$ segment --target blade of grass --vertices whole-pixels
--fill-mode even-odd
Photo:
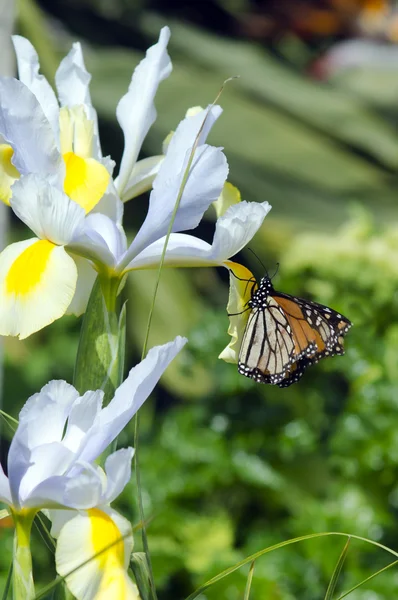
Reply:
[[[334,570],[325,595],[325,600],[332,600],[336,585],[339,577],[348,552],[348,549],[350,544],[351,538],[349,537],[346,542],[343,548],[336,565]]]
[[[347,597],[350,593],[354,591],[364,584],[368,582],[383,572],[394,566],[398,564],[398,560],[397,560],[390,563],[370,576],[363,580],[359,583],[340,596],[337,600],[342,600],[342,599]]]
[[[277,544],[261,550],[251,555],[220,573],[200,586],[200,587],[187,597],[185,600],[193,600],[206,590],[207,588],[221,580],[243,566],[256,560],[262,556],[273,551],[302,541],[329,536],[341,536],[365,542],[380,548],[398,558],[398,553],[390,548],[378,542],[356,535],[340,532],[324,532],[318,533],[310,534],[286,540]]]
[[[8,594],[10,589],[12,577],[13,567],[12,561],[9,567],[6,581],[4,589],[2,596],[2,600],[7,600]]]
[[[249,600],[250,591],[254,572],[255,562],[256,561],[253,561],[250,566],[245,590],[244,599],[242,600]]]
[[[158,270],[151,304],[149,312],[147,326],[142,353],[142,359],[146,356],[149,336],[155,304],[166,253],[169,240],[177,213],[189,175],[190,169],[192,165],[199,140],[211,109],[215,105],[223,91],[226,84],[232,78],[225,80],[215,99],[208,109],[202,124],[195,139],[182,180],[178,193],[169,225],[164,244]],[[139,436],[139,411],[135,416],[134,439],[135,455],[134,455],[138,503],[140,519],[142,523],[142,541],[145,554],[147,559],[150,587],[153,600],[157,600],[156,590],[145,525],[145,519],[141,489],[141,480],[138,456]]]

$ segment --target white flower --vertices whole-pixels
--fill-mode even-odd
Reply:
[[[111,178],[113,162],[102,156],[98,133],[97,116],[90,99],[89,84],[91,77],[85,68],[80,44],[75,44],[66,58],[62,61],[56,74],[59,103],[48,81],[40,74],[37,54],[29,41],[17,35],[13,39],[18,61],[20,81],[13,78],[0,78],[0,131],[7,143],[0,145],[0,196],[33,231],[38,237],[8,246],[0,256],[0,335],[16,335],[23,339],[67,313],[78,315],[84,312],[96,273],[86,258],[65,252],[65,248],[82,228],[85,214],[100,211],[110,217],[116,228],[120,227],[124,207],[117,192],[125,200],[150,187],[163,157],[153,157],[137,163],[137,157],[143,141],[156,116],[154,98],[158,85],[171,71],[171,63],[166,49],[170,33],[167,27],[162,29],[158,43],[151,47],[134,72],[129,90],[119,103],[117,115],[125,136],[125,149],[116,188]]]
[[[27,542],[33,517],[40,510],[46,509],[52,521],[52,534],[59,539],[56,555],[57,569],[65,577],[75,568],[92,558],[82,569],[65,578],[77,599],[87,600],[104,597],[138,598],[138,592],[127,576],[126,571],[132,547],[131,525],[108,506],[120,494],[130,479],[133,448],[120,449],[108,456],[103,470],[94,461],[104,451],[136,413],[153,389],[164,371],[186,342],[185,338],[177,338],[174,342],[153,348],[142,362],[131,370],[127,378],[116,391],[114,399],[102,409],[103,391],[87,391],[81,398],[74,387],[63,381],[52,381],[29,399],[20,412],[18,428],[11,443],[8,458],[8,478],[0,465],[0,500],[10,507],[21,546],[28,547]],[[112,596],[116,590],[124,591],[121,596]]]
[[[145,359],[131,370],[127,378],[118,388],[113,399],[106,407],[102,408],[103,391],[87,391],[81,398],[73,386],[63,381],[53,381],[44,386],[41,391],[29,398],[20,413],[19,424],[11,444],[8,457],[8,478],[0,467],[0,500],[12,507],[16,513],[24,509],[60,508],[86,509],[111,502],[121,491],[129,479],[129,463],[133,454],[131,450],[126,461],[126,451],[119,451],[109,456],[105,466],[106,479],[100,468],[92,463],[104,451],[136,413],[153,389],[165,369],[187,341],[179,336],[174,342],[151,349]]]

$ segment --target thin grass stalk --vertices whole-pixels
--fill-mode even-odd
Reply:
[[[196,137],[193,145],[178,193],[169,225],[164,244],[155,283],[153,296],[148,316],[148,320],[141,359],[146,357],[149,336],[155,304],[166,253],[169,240],[185,187],[193,161],[195,152],[210,111],[216,103],[221,95],[226,84],[231,78],[224,82],[215,99],[208,109],[202,124]],[[142,497],[141,480],[138,456],[139,438],[139,415],[137,411],[135,416],[134,435],[134,439],[135,455],[134,455],[138,503],[140,518],[142,525],[142,542],[148,565],[149,578],[153,600],[157,600],[156,590],[145,525],[145,518]]]

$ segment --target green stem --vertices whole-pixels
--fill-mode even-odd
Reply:
[[[35,598],[35,594],[32,570],[32,561],[30,547],[30,534],[33,521],[36,511],[23,511],[19,513],[13,513],[15,525],[13,560],[13,600],[31,600]]]

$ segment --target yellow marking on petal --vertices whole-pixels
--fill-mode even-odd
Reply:
[[[12,163],[12,159],[14,152],[12,147],[7,144],[0,144],[0,200],[10,206],[10,199],[12,194],[11,189],[12,184],[21,176],[18,171]]]
[[[102,568],[109,561],[120,566],[124,566],[124,543],[121,532],[115,523],[108,514],[98,509],[91,509],[87,511],[90,519],[92,531],[92,542],[95,555],[105,548],[109,548],[96,557]]]
[[[228,182],[225,182],[223,189],[219,197],[213,204],[218,218],[224,214],[229,207],[240,202],[241,202],[241,194],[238,188]]]
[[[69,152],[63,155],[66,167],[66,174],[64,182],[64,190],[67,195],[84,209],[88,213],[93,209],[103,196],[108,186],[110,175],[104,166],[94,159],[90,158],[86,159],[72,152]]]
[[[188,109],[185,116],[188,117],[194,116],[204,110],[203,107],[199,106],[195,106]]]
[[[6,277],[5,288],[7,294],[26,295],[34,289],[39,284],[46,269],[51,253],[56,246],[52,243],[46,240],[39,240],[25,249],[13,263]]]
[[[110,516],[98,509],[90,509],[88,513],[91,525],[93,550],[97,555],[95,559],[98,563],[99,568],[102,572],[102,577],[100,587],[97,593],[97,598],[108,597],[106,594],[107,590],[112,590],[112,598],[126,598],[126,585],[124,563],[124,542],[120,530]],[[104,548],[109,548],[102,552]]]
[[[238,363],[238,355],[246,325],[251,311],[247,309],[247,303],[250,299],[252,294],[258,287],[254,277],[250,270],[243,266],[232,261],[227,261],[223,264],[235,274],[230,273],[230,289],[227,310],[229,317],[229,324],[228,333],[231,337],[231,340],[227,347],[220,353],[219,358],[227,362],[234,363]]]

